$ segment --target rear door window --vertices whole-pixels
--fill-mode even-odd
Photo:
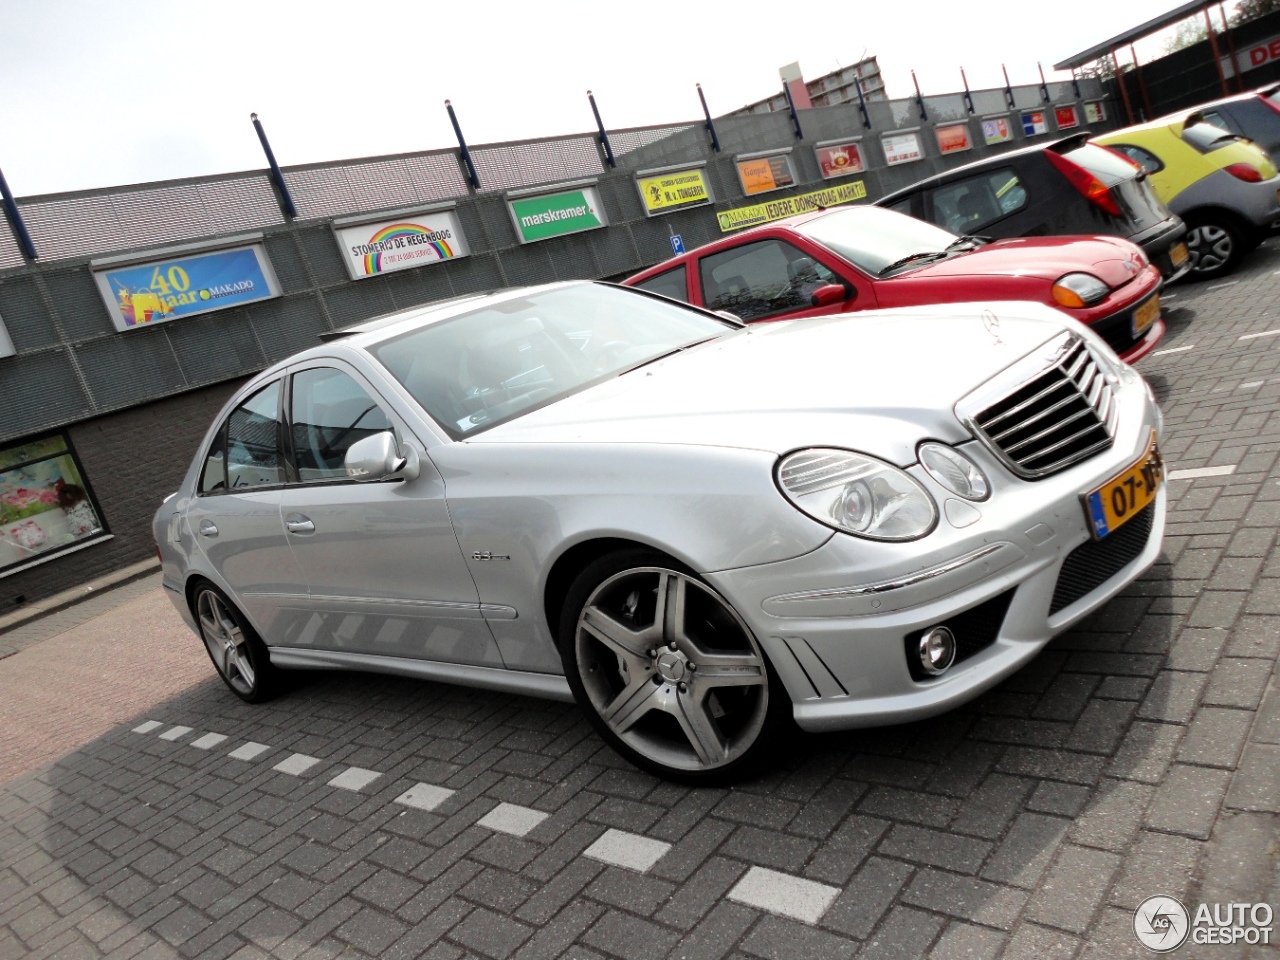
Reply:
[[[282,484],[285,478],[280,447],[280,411],[281,381],[275,381],[254,394],[232,412],[211,445],[202,474],[200,493],[243,489]]]
[[[977,233],[984,227],[1025,207],[1028,199],[1026,188],[1013,170],[1007,168],[991,172],[987,172],[939,187],[933,193],[933,211],[932,222],[960,235]]]
[[[635,284],[638,288],[673,299],[683,302],[688,302],[686,274],[686,268],[683,264]]]
[[[1113,144],[1111,148],[1139,164],[1147,174],[1154,174],[1165,168],[1164,164],[1156,155],[1141,147],[1127,144]]]
[[[790,243],[777,239],[766,239],[707,256],[699,260],[704,303],[708,309],[729,311],[747,322],[787,312],[812,308],[810,298],[817,288],[826,284],[840,282],[832,271]]]

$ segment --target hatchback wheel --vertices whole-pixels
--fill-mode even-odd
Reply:
[[[233,604],[213,585],[203,584],[196,590],[194,606],[201,636],[207,651],[221,678],[236,695],[247,702],[262,702],[273,694],[276,674],[264,644]]]
[[[1239,227],[1230,220],[1211,214],[1189,218],[1186,242],[1192,266],[1191,272],[1194,277],[1201,279],[1212,279],[1228,273],[1235,265],[1244,251],[1243,240]]]
[[[785,714],[786,694],[772,677],[767,661],[750,630],[724,599],[693,574],[659,553],[638,550],[602,557],[581,573],[570,590],[561,624],[561,650],[571,687],[604,738],[634,764],[663,776],[701,782],[725,780],[742,774],[762,755]]]

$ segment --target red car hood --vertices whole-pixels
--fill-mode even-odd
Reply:
[[[994,241],[971,252],[900,274],[902,278],[932,278],[1000,275],[1039,277],[1051,282],[1067,273],[1079,271],[1093,274],[1114,289],[1128,282],[1144,268],[1146,259],[1139,248],[1123,238],[1098,236],[1085,238],[1057,237],[1014,238]]]

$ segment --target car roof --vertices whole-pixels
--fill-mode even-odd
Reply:
[[[886,195],[876,201],[876,205],[885,205],[887,201],[909,193],[966,176],[969,172],[990,168],[1007,164],[1010,160],[1049,150],[1060,153],[1073,149],[1087,142],[1094,135],[1085,129],[1056,140],[1032,145],[1013,150],[1006,151],[959,166],[919,181]]]

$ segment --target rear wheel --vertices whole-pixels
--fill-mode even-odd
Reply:
[[[253,629],[226,596],[212,584],[202,583],[196,588],[193,605],[202,640],[219,676],[236,695],[247,702],[256,703],[270,698],[274,693],[277,674],[271,664],[266,647]]]
[[[753,767],[768,747],[786,714],[787,698],[750,630],[724,599],[692,573],[662,554],[639,549],[605,556],[588,566],[571,586],[562,615],[560,645],[569,684],[603,738],[634,764],[664,777],[703,783],[732,779]]]
[[[1186,241],[1191,264],[1191,276],[1200,279],[1212,279],[1226,274],[1233,268],[1246,250],[1245,233],[1233,218],[1217,212],[1207,212],[1188,217],[1188,230]]]

